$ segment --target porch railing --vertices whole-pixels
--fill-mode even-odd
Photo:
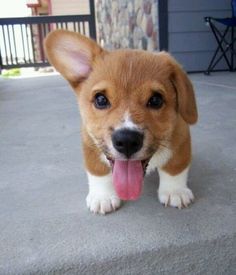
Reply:
[[[66,29],[78,32],[94,39],[96,38],[95,18],[90,6],[91,14],[87,15],[50,16],[38,16],[32,17],[10,18],[0,18],[0,70],[5,69],[24,67],[41,67],[49,65],[43,49],[43,41],[45,37],[51,30],[60,29]]]

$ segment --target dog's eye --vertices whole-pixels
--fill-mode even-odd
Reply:
[[[97,93],[95,96],[94,100],[94,104],[97,109],[105,109],[110,107],[110,103],[106,96],[105,95],[101,93]]]
[[[163,98],[161,94],[157,92],[155,92],[150,98],[147,103],[147,107],[155,109],[160,109],[162,106],[164,102]]]

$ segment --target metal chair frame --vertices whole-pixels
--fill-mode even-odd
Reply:
[[[205,21],[210,27],[215,38],[217,42],[217,47],[213,56],[206,71],[205,70],[205,74],[209,75],[211,71],[213,71],[216,66],[221,60],[223,58],[225,61],[230,71],[235,71],[236,67],[235,68],[234,58],[235,60],[236,51],[234,47],[234,43],[236,42],[235,32],[236,22],[235,10],[236,4],[236,0],[232,0],[231,2],[232,8],[232,17],[230,18],[221,18],[205,17]],[[222,31],[219,30],[216,25],[215,22],[216,22],[225,26],[227,27]],[[227,36],[230,35],[230,37]],[[231,31],[231,36],[230,34]]]

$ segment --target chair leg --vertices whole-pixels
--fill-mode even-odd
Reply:
[[[218,43],[220,49],[222,53],[221,57],[218,61],[214,66],[215,67],[221,59],[223,56],[230,70],[230,63],[226,55],[226,53],[228,49],[228,48],[225,50],[222,45],[224,41],[228,47],[228,43],[225,39],[226,35],[228,34],[229,28],[230,27],[227,27],[223,34],[223,36],[214,26],[213,28],[213,32]],[[221,39],[218,38],[220,37]],[[218,36],[217,34],[218,32]]]
[[[230,63],[228,59],[229,58],[226,58],[228,62],[227,63],[228,66],[230,71],[234,71],[236,68],[234,68],[234,59],[236,54],[236,50],[234,48],[234,43],[236,42],[236,38],[234,36],[234,27],[235,26],[231,27],[231,40],[230,44],[225,38],[226,37],[221,34],[218,29],[217,31],[220,37],[221,35],[222,37],[222,45],[224,41],[225,45],[226,43],[226,47],[224,51],[215,63],[216,65],[223,56],[225,53],[225,57],[227,57],[226,54],[229,50],[230,52]],[[227,31],[228,33],[228,30]]]
[[[209,75],[211,71],[212,71],[222,58],[224,58],[226,62],[229,69],[230,71],[231,69],[231,65],[228,59],[226,54],[229,49],[229,44],[225,38],[229,30],[229,27],[226,28],[223,34],[213,25],[211,21],[210,20],[209,24],[216,40],[218,45],[218,46],[213,56],[207,69],[205,73],[207,75]],[[222,45],[224,42],[227,46],[226,50],[225,51]],[[219,58],[215,61],[216,58],[219,52],[220,50],[221,52],[221,54]]]
[[[218,53],[220,49],[220,47],[218,46],[213,56],[207,69],[205,73],[206,75],[210,75],[210,73],[214,68],[216,66],[212,66]]]

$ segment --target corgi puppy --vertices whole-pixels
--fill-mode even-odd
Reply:
[[[197,119],[197,110],[193,88],[189,79],[178,63],[166,52],[155,53],[139,50],[124,50],[108,51],[102,48],[94,41],[77,33],[63,30],[55,30],[47,36],[44,46],[49,61],[64,78],[69,82],[76,94],[82,119],[82,141],[85,165],[88,178],[89,192],[86,200],[88,208],[94,213],[103,214],[114,211],[120,207],[122,200],[135,200],[139,198],[142,192],[144,174],[158,168],[160,181],[158,192],[158,198],[162,204],[179,208],[186,207],[194,200],[193,192],[187,187],[187,179],[191,158],[191,143],[189,125],[196,123]]]

